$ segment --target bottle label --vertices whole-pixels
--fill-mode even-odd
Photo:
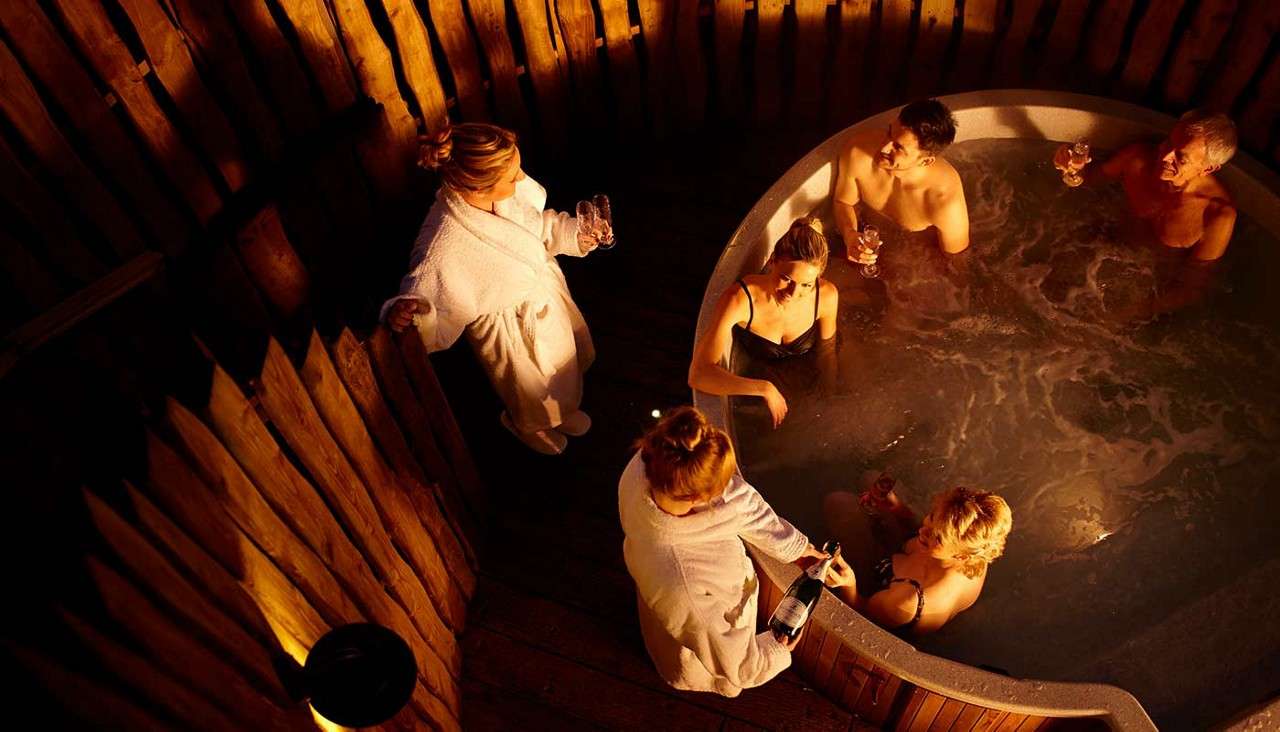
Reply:
[[[793,597],[786,597],[780,603],[774,613],[774,617],[783,624],[794,629],[801,627],[807,619],[808,611],[806,604]]]

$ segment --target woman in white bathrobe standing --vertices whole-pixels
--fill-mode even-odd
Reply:
[[[799,640],[781,640],[769,631],[757,633],[758,578],[745,549],[745,541],[781,561],[798,563],[822,556],[801,532],[776,514],[757,491],[737,474],[735,457],[727,434],[713,425],[694,407],[680,407],[665,416],[638,442],[639,450],[625,469],[619,485],[619,507],[626,564],[637,588],[640,623],[645,645],[663,679],[677,689],[714,692],[729,697],[768,681],[791,665],[791,651]]]
[[[411,259],[410,272],[401,281],[400,294],[382,306],[382,317],[397,332],[415,322],[431,352],[447,349],[464,333],[506,407],[501,422],[530,448],[545,454],[561,454],[567,443],[566,436],[580,436],[590,428],[590,419],[580,408],[583,374],[595,357],[586,323],[571,296],[555,255],[585,256],[599,243],[591,234],[579,234],[576,218],[545,208],[547,192],[523,171],[514,132],[484,123],[457,124],[422,140],[419,165],[439,173],[443,183],[419,233]]]

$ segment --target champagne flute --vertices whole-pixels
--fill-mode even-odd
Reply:
[[[1079,187],[1085,180],[1080,172],[1089,161],[1090,146],[1086,140],[1080,138],[1070,147],[1070,157],[1067,167],[1062,176],[1063,182],[1070,187]]]
[[[859,235],[859,246],[865,251],[873,254],[877,253],[883,243],[879,235],[878,229],[874,226],[870,225],[865,225]],[[877,278],[880,272],[879,267],[877,263],[863,264],[860,269],[861,275],[866,278]]]
[[[601,249],[608,249],[613,247],[616,243],[613,231],[613,221],[610,201],[605,194],[595,194],[591,199],[597,213],[594,230]]]

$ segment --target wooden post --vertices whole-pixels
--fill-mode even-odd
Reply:
[[[1228,112],[1232,110],[1243,91],[1264,61],[1269,44],[1280,32],[1280,4],[1266,0],[1257,0],[1248,5],[1225,45],[1219,59],[1208,72],[1208,81],[1201,85],[1204,89],[1204,105],[1211,109]]]
[[[494,93],[498,122],[526,134],[530,129],[530,121],[517,76],[515,53],[508,32],[508,21],[505,1],[501,0],[467,0],[480,44],[484,51],[490,73],[490,82]]]
[[[677,6],[674,30],[675,61],[679,70],[678,76],[683,92],[683,126],[701,126],[705,116],[707,89],[706,65],[703,60],[699,27],[700,6],[698,0],[668,0]]]
[[[1150,4],[1136,28],[1124,69],[1112,90],[1114,96],[1136,99],[1144,96],[1168,48],[1173,27],[1186,0],[1164,0]]]
[[[909,61],[910,67],[908,86],[908,98],[913,99],[935,95],[941,91],[945,61],[954,23],[955,0],[922,0],[916,39]]]
[[[190,227],[186,219],[162,192],[155,179],[143,163],[142,153],[98,92],[93,81],[42,11],[30,0],[12,0],[0,4],[0,26],[6,30],[17,55],[21,56],[26,66],[63,111],[78,133],[91,143],[97,156],[113,179],[129,193],[136,210],[147,212],[142,224],[169,254],[179,251],[189,235]]]
[[[478,54],[467,23],[461,0],[432,0],[428,4],[431,21],[445,55],[454,80],[458,102],[463,118],[469,121],[488,121],[490,116],[481,74]],[[421,21],[410,0],[384,0],[390,16],[403,15],[405,23],[414,18],[421,27]],[[415,49],[414,53],[429,53],[429,46],[425,44],[425,25],[421,31],[412,35],[421,37],[423,45]]]
[[[236,246],[247,272],[257,288],[285,321],[292,319],[308,304],[310,298],[309,274],[287,238],[275,205],[268,205],[236,233]]]
[[[795,96],[792,105],[796,119],[806,124],[812,124],[822,118],[825,101],[830,96],[826,63],[827,41],[826,16],[827,0],[795,0],[793,5],[797,26],[795,76],[794,86]]]
[[[243,726],[259,729],[288,730],[296,728],[289,715],[247,684],[242,675],[185,633],[148,600],[139,590],[115,571],[91,555],[87,560],[90,575],[99,591],[109,616],[127,629],[137,642],[147,649],[153,661],[200,692],[236,718]]]
[[[43,250],[62,274],[78,284],[90,284],[108,272],[108,267],[85,246],[63,210],[41,183],[31,176],[2,137],[0,137],[0,195],[28,219],[34,229],[42,235]]]
[[[1164,96],[1167,105],[1176,108],[1184,107],[1189,102],[1197,88],[1205,70],[1216,54],[1231,25],[1237,9],[1237,0],[1203,0],[1197,8],[1191,24],[1180,40],[1165,78]]]
[[[631,24],[627,0],[599,0],[609,72],[609,81],[613,97],[617,105],[618,126],[625,135],[632,135],[638,132],[644,125],[641,103],[642,91],[637,60],[631,37]]]
[[[1270,63],[1257,84],[1255,96],[1244,108],[1240,116],[1239,123],[1240,138],[1244,143],[1263,155],[1280,122],[1280,55],[1273,55]]]
[[[410,563],[428,591],[438,611],[455,633],[460,632],[465,624],[465,598],[470,593],[453,583],[449,564],[457,565],[454,572],[470,577],[470,585],[474,589],[474,577],[446,522],[437,514],[438,522],[429,528],[420,521],[405,487],[398,483],[379,453],[355,405],[339,377],[319,336],[313,331],[301,377],[326,426],[340,445],[369,490],[380,515],[399,550]],[[434,538],[438,534],[445,538],[444,543]]]
[[[1022,85],[1024,77],[1024,56],[1027,42],[1043,0],[1019,0],[1013,3],[1013,17],[996,54],[996,62],[993,69],[992,87],[1014,87]]]
[[[962,23],[962,36],[954,70],[948,83],[950,91],[961,91],[977,88],[985,76],[993,47],[999,19],[1003,14],[1003,0],[968,0],[964,4]]]
[[[107,543],[126,566],[148,586],[153,596],[162,597],[185,627],[195,629],[227,658],[233,659],[241,674],[269,699],[278,704],[288,704],[288,699],[271,666],[270,658],[261,645],[239,625],[210,603],[207,598],[187,582],[152,545],[99,498],[87,490],[82,490],[92,521]]]
[[[166,14],[154,0],[120,0],[120,4],[132,22],[145,49],[154,72],[187,125],[232,192],[240,190],[248,181],[249,171],[243,150],[229,122],[201,80],[189,51]]]
[[[1058,7],[1046,46],[1046,50],[1039,59],[1038,82],[1041,86],[1057,85],[1064,71],[1072,69],[1082,37],[1082,32],[1091,0],[1063,0]],[[1081,80],[1078,74],[1068,74],[1077,84]]]
[[[638,0],[642,32],[647,50],[647,93],[649,118],[655,137],[664,138],[672,123],[673,107],[671,101],[673,86],[672,66],[675,61],[674,47],[676,12],[675,4],[666,0]]]
[[[1128,22],[1133,8],[1134,0],[1113,0],[1099,5],[1087,31],[1087,37],[1085,49],[1085,65],[1097,84],[1109,81],[1116,67]]]
[[[281,117],[285,129],[295,134],[304,133],[320,122],[319,109],[310,96],[311,86],[294,52],[280,30],[265,0],[229,0],[228,5],[240,29],[249,40],[261,61],[274,107]]]
[[[840,31],[838,35],[830,102],[828,109],[830,122],[837,127],[843,127],[853,122],[857,112],[862,109],[868,98],[866,85],[867,53],[870,37],[872,14],[872,0],[840,0]]]
[[[435,132],[444,127],[449,121],[445,97],[437,65],[432,53],[424,24],[415,6],[405,0],[383,0],[383,4],[391,23],[401,67],[423,117],[426,132]]]
[[[441,477],[429,480],[415,458],[378,385],[368,354],[348,329],[344,329],[331,346],[333,361],[346,387],[357,405],[365,423],[395,471],[398,482],[407,486],[419,516],[447,557],[457,556],[451,546],[456,546],[466,558],[466,565],[450,560],[447,565],[470,598],[475,582],[473,570],[478,566],[474,552],[465,532],[455,517],[443,508],[448,505],[441,482],[454,480],[445,460],[432,443]],[[416,430],[410,430],[411,436],[426,429],[426,417],[424,412]],[[431,440],[429,433],[421,439]],[[457,493],[456,486],[447,490]]]
[[[313,77],[319,86],[328,112],[336,112],[350,107],[356,100],[356,84],[347,61],[341,50],[336,33],[323,0],[279,0],[279,5],[292,25]]]
[[[714,4],[714,38],[715,42],[717,82],[721,116],[727,119],[733,119],[741,116],[743,94],[741,73],[742,61],[742,42],[746,3],[742,0],[720,0]]]
[[[545,143],[553,150],[562,150],[567,144],[565,120],[568,104],[565,87],[566,71],[552,41],[554,34],[548,22],[546,2],[540,0],[513,0],[513,6],[520,29],[526,56],[526,70],[530,77],[536,99],[540,132]]]
[[[562,49],[568,61],[568,67],[573,84],[572,113],[582,117],[585,129],[599,129],[604,125],[602,80],[595,43],[596,33],[595,17],[590,0],[557,0],[552,4],[564,43]]]
[[[45,167],[64,184],[67,192],[95,226],[99,229],[116,254],[124,260],[144,250],[140,233],[112,195],[97,177],[84,163],[60,130],[7,45],[0,43],[0,110]]]
[[[481,529],[464,503],[460,477],[449,462],[430,425],[432,419],[415,393],[407,375],[399,353],[386,329],[380,326],[366,344],[377,370],[379,383],[396,413],[403,431],[409,435],[419,461],[431,480],[441,487],[440,495],[446,515],[460,527],[463,534],[473,546],[481,542]]]
[[[89,0],[56,0],[62,18],[73,35],[80,50],[94,66],[97,73],[110,87],[133,121],[149,150],[165,171],[171,183],[181,192],[201,223],[205,223],[222,208],[221,198],[202,166],[150,92],[143,71],[126,46],[117,36],[100,3]]]
[[[909,62],[907,51],[909,46],[913,0],[883,0],[881,7],[880,26],[876,35],[876,52],[872,76],[874,81],[869,112],[877,112],[900,103],[903,96],[902,84],[905,80],[904,70]]]
[[[434,603],[412,569],[393,548],[391,538],[366,487],[324,424],[296,371],[276,341],[272,340],[255,390],[266,413],[311,475],[313,485],[319,490],[367,562],[386,582],[389,592],[400,602],[423,635],[455,672],[460,668],[456,640],[441,619],[441,612],[448,612],[447,590]]]
[[[157,668],[154,664],[109,638],[69,611],[59,608],[58,615],[93,653],[99,663],[114,676],[135,687],[157,707],[192,730],[230,730],[240,726],[216,706]]]
[[[766,126],[775,124],[780,116],[784,91],[781,78],[781,61],[780,44],[785,0],[758,0],[756,7],[757,32],[754,64],[755,118],[758,124]]]

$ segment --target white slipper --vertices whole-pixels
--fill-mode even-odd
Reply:
[[[567,438],[555,430],[541,430],[533,432],[521,432],[517,430],[511,421],[509,416],[505,411],[500,415],[500,420],[504,427],[531,449],[544,455],[560,455],[567,446]]]
[[[576,437],[586,434],[589,430],[592,424],[590,417],[584,411],[575,411],[565,417],[561,423],[555,429],[563,434]]]

